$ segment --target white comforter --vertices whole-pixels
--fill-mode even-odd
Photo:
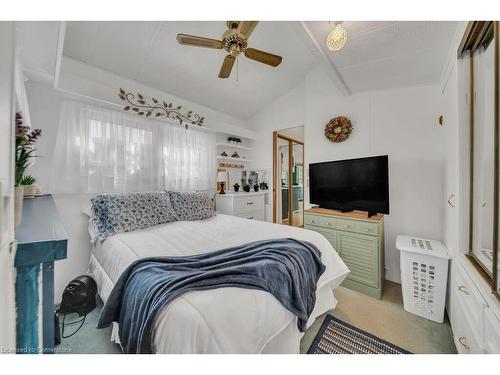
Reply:
[[[179,297],[171,303],[158,315],[155,325],[155,345],[157,353],[240,353],[282,352],[297,353],[302,335],[297,328],[297,318],[280,304],[271,294],[263,291],[238,288],[222,288],[213,290],[189,292]],[[289,237],[311,242],[321,251],[326,270],[318,282],[317,302],[308,324],[312,324],[315,318],[336,305],[332,290],[342,282],[349,271],[327,240],[317,232],[287,226],[219,214],[204,221],[175,222],[136,231],[114,235],[95,247],[90,271],[95,274],[102,299],[106,301],[113,285],[127,266],[138,258],[163,255],[174,256],[189,255],[218,250],[258,240]]]

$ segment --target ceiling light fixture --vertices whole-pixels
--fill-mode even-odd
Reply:
[[[345,46],[347,39],[347,32],[342,23],[334,23],[334,28],[331,30],[326,39],[326,45],[329,50],[333,51],[337,51],[341,49]]]

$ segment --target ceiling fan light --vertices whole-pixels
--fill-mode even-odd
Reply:
[[[342,24],[336,24],[335,26],[328,35],[326,39],[326,45],[329,50],[333,51],[337,51],[341,49],[345,46],[347,39],[347,32],[345,28],[344,28]]]

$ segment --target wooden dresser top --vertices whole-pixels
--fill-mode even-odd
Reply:
[[[378,214],[368,217],[368,213],[364,211],[359,211],[343,212],[335,210],[320,208],[311,208],[303,211],[306,213],[318,214],[327,215],[332,215],[339,216],[347,218],[354,219],[368,220],[378,222],[383,220],[384,215]]]

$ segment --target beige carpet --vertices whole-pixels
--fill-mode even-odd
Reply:
[[[329,311],[330,314],[346,322],[381,338],[414,353],[431,354],[436,353],[457,353],[453,341],[451,328],[447,316],[442,324],[434,322],[406,312],[403,308],[400,284],[386,282],[382,301],[339,286],[335,291],[335,295],[338,301],[336,309]],[[307,331],[301,343],[301,352],[305,354],[317,333],[326,315],[321,315]]]

